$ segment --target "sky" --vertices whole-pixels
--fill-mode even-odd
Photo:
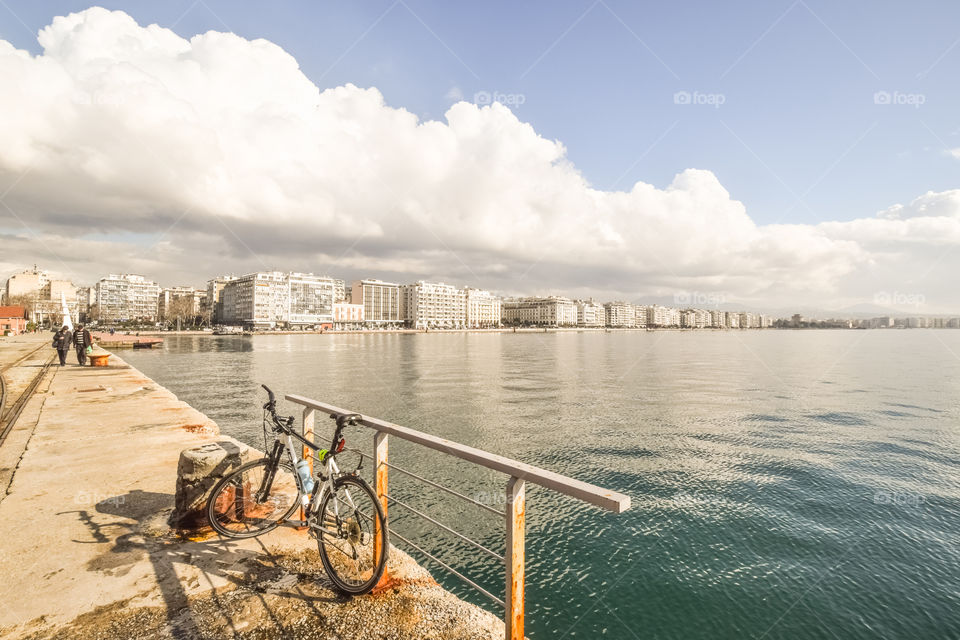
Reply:
[[[4,2],[0,14],[0,278],[33,263],[87,285],[108,272],[141,272],[165,285],[200,284],[214,275],[272,268],[407,282],[423,278],[486,288],[505,294],[546,294],[758,308],[887,309],[898,312],[960,313],[960,296],[953,282],[960,258],[960,6],[952,2],[616,2],[486,2],[243,3],[196,0],[149,3]]]

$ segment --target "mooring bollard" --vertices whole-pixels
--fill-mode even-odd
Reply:
[[[212,488],[219,480],[240,465],[250,460],[261,457],[260,453],[232,438],[224,437],[220,441],[191,448],[182,451],[179,458],[176,485],[175,508],[169,519],[170,526],[179,529],[196,529],[208,525],[206,514],[207,499]]]

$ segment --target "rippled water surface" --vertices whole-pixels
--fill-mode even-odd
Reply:
[[[262,448],[259,383],[284,393],[297,393],[508,456],[629,494],[634,505],[627,513],[613,515],[537,487],[528,488],[527,632],[533,638],[960,638],[960,330],[770,332],[673,332],[505,334],[327,335],[232,337],[168,337],[161,351],[125,351],[121,356],[219,423],[224,432]],[[505,477],[393,442],[390,460],[501,508]],[[503,523],[490,513],[427,490],[394,472],[390,491],[495,549],[503,550]],[[502,566],[394,507],[390,524],[500,595],[503,589]],[[445,586],[478,603],[486,602],[425,561]],[[349,442],[369,449],[373,436],[358,428]]]

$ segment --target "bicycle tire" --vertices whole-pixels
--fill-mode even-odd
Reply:
[[[381,504],[371,487],[359,477],[349,475],[336,479],[333,490],[325,495],[314,518],[318,523],[318,547],[322,562],[328,576],[338,590],[348,595],[360,595],[368,592],[374,588],[385,570],[389,553],[389,538],[386,520]],[[355,505],[354,521],[349,518],[333,519],[323,517],[332,499],[339,496],[339,491],[351,485],[368,498],[374,513],[373,528],[368,541],[363,538],[361,518],[356,518],[356,513],[366,517]],[[356,555],[358,546],[354,543],[359,541],[362,551],[369,551],[372,566],[366,576],[366,570],[361,572],[363,580],[351,579],[343,575],[345,566],[350,560],[342,547],[335,544],[332,540],[345,541]],[[376,523],[379,523],[380,547],[379,557],[373,558],[376,547],[374,540],[377,530]],[[336,527],[336,533],[327,529],[331,521]]]
[[[259,503],[241,498],[240,506],[244,508],[239,519],[235,515],[239,509],[235,505],[232,519],[224,517],[230,510],[230,504],[237,505],[236,488],[249,485],[243,481],[244,475],[259,467],[264,467],[265,472],[272,463],[268,457],[243,464],[218,482],[211,493],[207,505],[207,517],[212,528],[218,533],[227,537],[241,539],[255,537],[273,530],[289,517],[300,504],[300,490],[292,466],[284,461],[279,463],[276,473],[284,473],[279,482],[275,479],[271,487],[271,494],[267,499]],[[273,508],[268,512],[263,511],[264,504],[273,501]],[[247,517],[247,513],[256,513],[262,517]],[[251,487],[246,486],[246,495],[250,495]],[[231,488],[235,493],[230,494]]]

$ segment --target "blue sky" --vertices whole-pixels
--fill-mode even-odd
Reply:
[[[256,3],[180,0],[160,3],[101,2],[102,7],[123,9],[141,24],[158,23],[186,37],[209,30],[230,30],[244,37],[269,39],[290,52],[321,89],[346,83],[380,88],[390,106],[406,108],[422,118],[442,118],[455,88],[470,102],[477,94],[506,96],[519,119],[531,123],[540,134],[565,144],[570,159],[596,187],[628,189],[638,179],[664,188],[676,173],[691,167],[711,170],[758,223],[844,220],[870,216],[896,202],[904,203],[929,190],[941,191],[959,186],[960,160],[946,155],[946,149],[960,147],[960,30],[960,2],[693,2],[681,3],[597,2],[460,2]],[[57,16],[89,7],[85,2],[8,2],[0,10],[0,38],[38,54],[35,32]],[[677,91],[721,96],[721,106],[674,104]],[[923,105],[874,104],[878,90],[903,97]]]

